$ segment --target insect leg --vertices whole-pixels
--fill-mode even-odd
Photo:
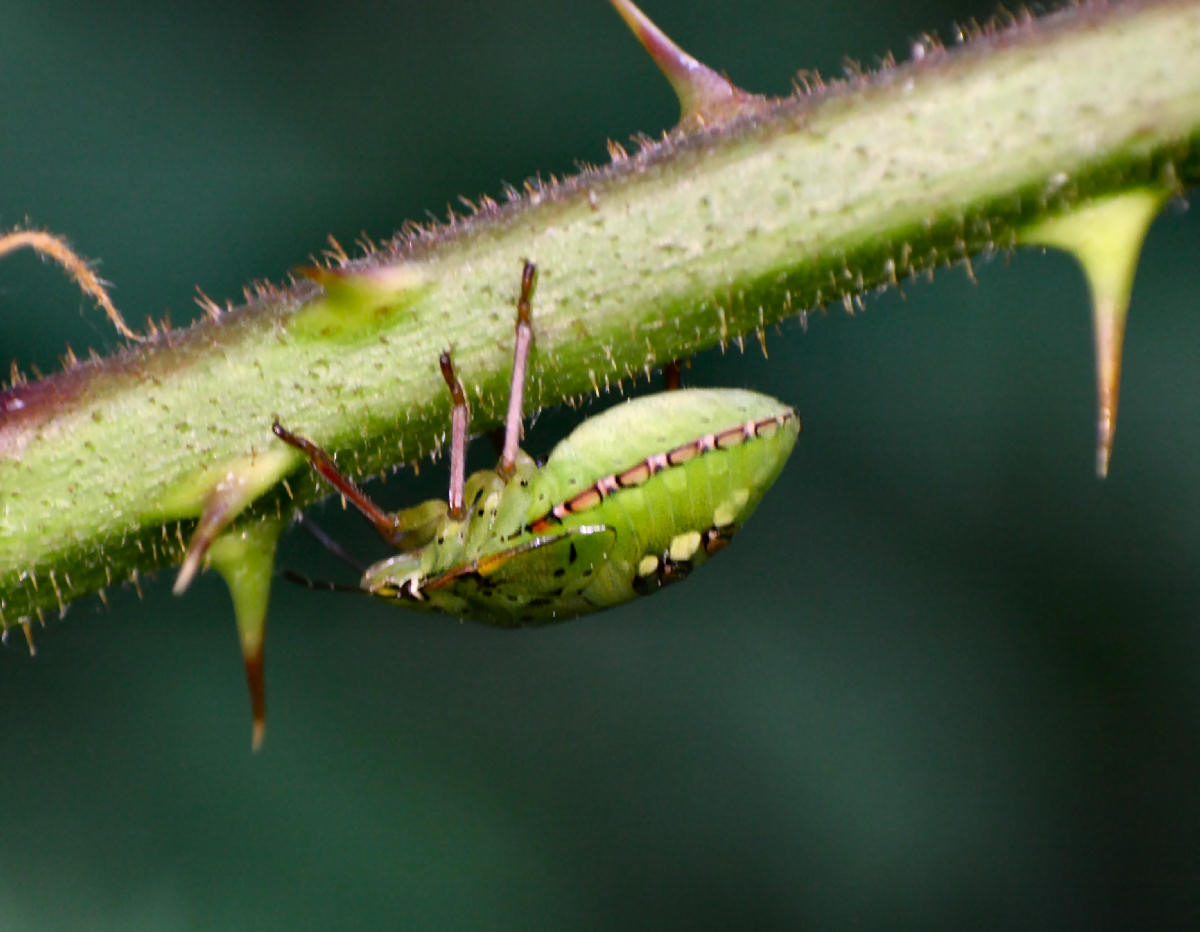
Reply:
[[[523,413],[523,397],[532,337],[531,316],[531,300],[536,280],[536,265],[527,259],[524,264],[519,298],[517,305],[516,335],[514,349],[514,359],[508,407],[505,423],[504,441],[497,471],[504,479],[512,476],[519,446]]]
[[[664,366],[662,370],[664,386],[664,390],[669,391],[678,390],[681,386],[681,368],[679,360],[674,360]]]
[[[503,454],[504,432],[503,428],[495,428],[488,432],[489,441],[491,442],[495,456],[498,458]]]
[[[275,420],[272,429],[277,437],[305,454],[314,468],[367,518],[381,535],[391,543],[398,529],[396,516],[384,511],[367,497],[365,493],[351,480],[340,472],[329,454],[307,438],[291,433]]]
[[[451,476],[448,497],[449,517],[455,520],[461,520],[465,514],[464,501],[468,408],[462,383],[455,377],[450,352],[443,352],[439,360],[442,374],[450,390],[452,398],[452,419],[450,465]]]
[[[357,570],[360,575],[366,572],[367,567],[344,548],[311,519],[302,512],[297,512],[297,520],[301,527],[323,546],[326,550],[346,564]]]

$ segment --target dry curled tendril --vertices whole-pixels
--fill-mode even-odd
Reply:
[[[140,342],[143,338],[129,327],[109,296],[104,284],[85,259],[75,252],[63,238],[49,232],[37,230],[14,230],[0,236],[0,258],[20,248],[29,248],[43,256],[54,260],[65,270],[82,290],[94,298],[120,335],[131,340]]]

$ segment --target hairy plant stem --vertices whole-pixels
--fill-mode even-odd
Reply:
[[[415,231],[360,260],[340,262],[289,288],[265,288],[250,302],[179,331],[161,333],[106,360],[80,364],[42,381],[15,385],[0,396],[0,619],[5,625],[61,607],[75,597],[180,560],[196,520],[217,499],[250,522],[309,501],[321,493],[302,461],[270,431],[273,417],[331,449],[350,472],[375,471],[438,450],[448,423],[449,400],[438,371],[438,353],[450,346],[471,403],[473,431],[493,427],[503,419],[522,259],[539,263],[528,403],[533,408],[574,398],[830,303],[851,302],[913,274],[1013,244],[1021,227],[1099,196],[1150,185],[1180,189],[1200,179],[1200,3],[1177,2],[1073,8],[1042,20],[1022,20],[951,52],[923,44],[912,62],[808,94],[751,107],[714,125],[673,135],[567,181],[533,186],[519,198],[434,230]]]

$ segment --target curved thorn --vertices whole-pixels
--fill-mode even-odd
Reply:
[[[609,0],[671,84],[680,102],[681,109],[680,126],[703,125],[732,115],[745,109],[746,105],[761,102],[764,98],[740,89],[727,78],[695,59],[676,44],[630,0]]]
[[[223,465],[203,474],[198,482],[190,482],[173,497],[169,496],[163,506],[193,514],[196,500],[202,501],[200,516],[189,543],[172,591],[178,596],[186,591],[201,568],[210,546],[238,515],[265,491],[283,478],[293,465],[293,454],[288,450],[281,448],[228,461]]]
[[[236,496],[227,493],[219,485],[209,497],[205,505],[204,510],[189,542],[185,556],[172,589],[174,595],[181,595],[189,588],[200,568],[213,542],[237,513],[233,507]],[[236,485],[236,479],[230,485]]]

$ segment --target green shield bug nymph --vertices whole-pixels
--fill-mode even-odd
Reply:
[[[621,603],[680,579],[728,543],[781,471],[801,428],[794,409],[762,394],[732,389],[676,390],[630,400],[584,422],[556,446],[542,467],[519,448],[525,374],[532,340],[531,303],[536,268],[527,261],[521,280],[512,381],[501,455],[497,468],[464,476],[468,413],[464,392],[446,352],[439,363],[453,397],[449,497],[393,513],[384,512],[335,467],[332,458],[312,442],[274,423],[274,434],[306,455],[314,467],[368,518],[383,537],[402,552],[366,569],[359,586],[373,596],[497,625],[510,626],[562,620]]]

